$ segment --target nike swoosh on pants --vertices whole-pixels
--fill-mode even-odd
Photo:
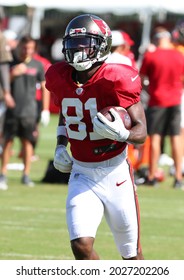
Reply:
[[[128,180],[125,180],[119,183],[117,181],[116,186],[119,186],[126,182]]]

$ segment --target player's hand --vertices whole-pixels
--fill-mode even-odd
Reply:
[[[99,112],[98,112],[93,121],[94,129],[96,132],[105,138],[122,142],[126,141],[128,138],[130,133],[129,130],[126,129],[123,122],[118,114],[115,110],[111,108],[110,111],[114,118],[114,121],[112,122],[110,121],[104,116]]]
[[[67,148],[63,145],[58,145],[56,148],[54,157],[54,161],[53,164],[55,168],[61,172],[66,173],[70,173],[72,168],[72,160],[66,149]]]
[[[41,113],[41,123],[43,126],[47,126],[49,124],[50,120],[50,111],[46,110],[43,110]]]

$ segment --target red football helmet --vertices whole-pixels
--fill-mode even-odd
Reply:
[[[78,71],[84,71],[90,68],[95,63],[100,61],[104,61],[108,56],[110,52],[112,40],[111,31],[108,25],[100,18],[94,15],[89,14],[85,14],[76,17],[70,21],[65,31],[65,35],[63,39],[63,53],[67,62],[71,65]]]

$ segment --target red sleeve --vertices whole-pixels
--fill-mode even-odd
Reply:
[[[114,89],[118,96],[121,103],[120,106],[125,107],[124,103],[125,105],[126,103],[126,108],[140,101],[140,94],[142,89],[141,80],[137,69],[127,65],[117,64],[106,64],[109,66],[106,68],[105,77],[106,79],[110,79],[114,85]]]

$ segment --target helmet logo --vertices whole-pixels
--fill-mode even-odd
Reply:
[[[73,29],[73,28],[69,30],[69,35],[74,34],[82,33],[86,33],[86,28],[84,27],[80,28],[77,28]]]
[[[107,24],[102,20],[94,19],[93,20],[97,25],[101,31],[105,36],[111,35],[111,31]]]

